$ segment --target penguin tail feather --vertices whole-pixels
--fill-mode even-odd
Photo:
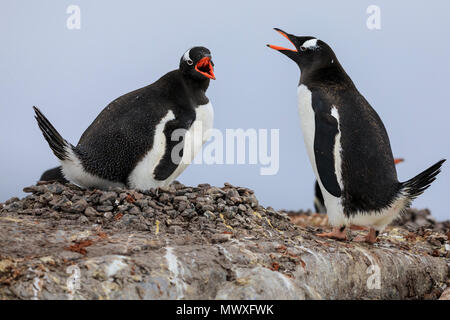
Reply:
[[[35,118],[38,123],[38,125],[50,147],[57,158],[62,161],[69,159],[69,153],[73,147],[73,146],[64,139],[53,126],[37,107],[33,106],[35,113]]]
[[[446,161],[446,159],[442,159],[427,169],[422,172],[411,179],[407,181],[401,183],[401,193],[403,194],[411,201],[413,200],[423,193],[431,184],[435,180],[437,175],[441,172],[441,168],[442,164]]]

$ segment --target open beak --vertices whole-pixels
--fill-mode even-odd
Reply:
[[[280,29],[276,28],[273,29],[278,32],[287,39],[291,42],[294,47],[294,49],[290,49],[279,46],[267,44],[268,47],[278,51],[287,51],[298,52],[295,45],[291,39],[290,40],[290,35],[286,33]]]
[[[195,70],[203,75],[208,78],[215,80],[216,78],[214,74],[214,70],[211,62],[211,58],[209,57],[204,57],[198,61],[195,67]]]

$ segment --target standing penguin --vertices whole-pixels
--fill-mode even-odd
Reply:
[[[310,36],[299,37],[286,33],[279,29],[274,29],[293,43],[295,50],[272,45],[267,46],[286,55],[300,67],[301,75],[298,90],[299,104],[302,132],[312,167],[323,195],[329,222],[333,227],[332,232],[320,234],[318,236],[340,239],[347,239],[346,227],[352,224],[369,227],[368,235],[353,240],[374,243],[379,233],[401,212],[410,205],[413,200],[427,189],[434,180],[445,160],[440,161],[408,181],[404,182],[398,181],[389,139],[383,123],[376,112],[359,92],[339,62],[333,51],[325,42]]]
[[[38,108],[34,107],[38,124],[52,151],[60,161],[64,178],[82,187],[107,188],[117,186],[144,189],[169,185],[183,171],[201,149],[202,145],[208,138],[213,125],[213,111],[212,106],[205,94],[211,79],[215,79],[213,64],[210,51],[203,47],[193,47],[184,53],[180,61],[179,68],[168,73],[152,84],[124,95],[111,102],[97,117],[82,135],[77,146],[73,146],[60,135]]]

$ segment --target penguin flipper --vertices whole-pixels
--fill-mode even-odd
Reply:
[[[339,132],[338,123],[337,119],[328,113],[322,112],[316,112],[315,119],[314,153],[318,174],[323,185],[330,194],[336,197],[341,197],[341,189],[337,179],[335,165],[336,160],[334,154],[336,138]]]
[[[164,155],[158,164],[155,168],[154,172],[154,176],[156,180],[163,181],[169,178],[176,170],[180,165],[184,155],[184,151],[186,135],[185,134],[187,129],[182,126],[176,119],[167,122],[163,133],[165,136],[166,145],[166,149]],[[174,140],[172,136],[174,131],[179,129],[182,128],[179,136],[180,140]]]

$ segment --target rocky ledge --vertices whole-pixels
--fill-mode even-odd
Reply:
[[[440,227],[416,226],[402,222],[407,227],[395,226],[388,228],[374,245],[326,240],[316,237],[316,233],[326,229],[325,216],[306,213],[289,214],[260,206],[252,190],[226,184],[221,188],[204,184],[193,188],[176,183],[166,188],[153,189],[143,192],[122,189],[102,190],[83,190],[75,186],[56,183],[39,183],[24,189],[29,195],[23,199],[13,198],[0,205],[0,299],[433,299],[449,297],[450,234],[447,223]]]

